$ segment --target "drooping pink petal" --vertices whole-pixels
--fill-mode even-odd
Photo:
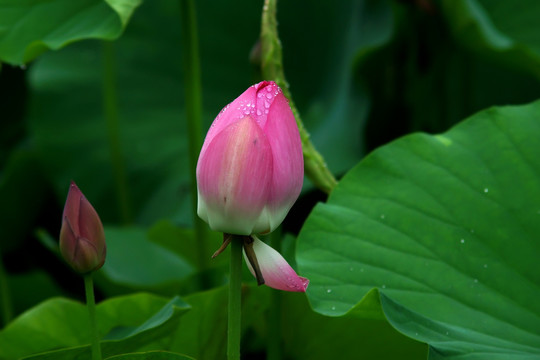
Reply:
[[[251,235],[266,204],[272,175],[272,153],[265,135],[254,119],[249,115],[242,119],[231,124],[216,135],[200,156],[197,169],[198,200],[198,213],[201,218],[209,223],[210,227],[214,230],[227,233],[242,235]],[[268,224],[263,227],[268,228]]]
[[[252,236],[254,240],[253,248],[257,258],[259,266],[265,281],[265,285],[280,290],[295,292],[305,292],[309,284],[309,280],[303,277],[298,276],[294,270],[279,253],[271,247],[267,245],[256,237]],[[255,276],[254,272],[244,252],[244,257],[249,268],[252,274]]]

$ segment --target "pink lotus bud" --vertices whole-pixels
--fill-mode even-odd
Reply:
[[[86,273],[97,270],[102,266],[105,260],[106,252],[105,236],[103,226],[96,211],[82,193],[74,182],[71,183],[64,209],[60,234],[60,250],[62,255],[68,264],[76,271],[80,273]]]
[[[305,292],[310,281],[306,278],[298,276],[294,270],[281,255],[277,251],[253,235],[253,249],[257,257],[259,269],[265,281],[265,285],[280,290],[295,292]],[[246,263],[253,276],[257,276],[247,257],[245,250],[244,255]]]
[[[214,121],[206,136],[197,165],[198,203],[198,215],[209,224],[212,229],[221,232],[240,235],[249,235],[255,233],[268,233],[278,227],[296,200],[301,190],[303,181],[303,157],[300,136],[292,111],[280,88],[273,82],[264,81],[249,88],[235,100],[223,109]]]

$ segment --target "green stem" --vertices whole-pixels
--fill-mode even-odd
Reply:
[[[182,39],[184,44],[183,59],[185,82],[185,87],[184,87],[189,149],[190,186],[192,198],[192,209],[197,247],[198,255],[199,269],[204,270],[208,257],[208,253],[205,247],[205,241],[207,229],[206,225],[197,215],[197,193],[196,170],[199,152],[202,145],[202,92],[199,53],[196,16],[194,0],[180,0],[182,32]],[[205,287],[207,281],[202,277],[203,287]]]
[[[229,287],[228,310],[228,326],[227,359],[230,360],[240,360],[240,354],[241,322],[241,292],[242,270],[242,249],[243,241],[241,237],[233,235],[233,236],[230,246],[231,255],[230,264],[230,278]]]
[[[132,219],[127,179],[120,138],[120,126],[116,85],[116,61],[115,57],[114,44],[108,41],[104,41],[102,49],[103,59],[103,92],[103,109],[106,122],[113,174],[116,190],[117,201],[121,216],[122,222],[126,224],[130,223]]]
[[[8,282],[7,275],[3,263],[2,255],[0,252],[0,300],[2,308],[2,312],[3,326],[7,325],[11,320],[13,316],[13,311],[11,298],[11,294]]]
[[[95,311],[95,301],[94,294],[93,281],[92,274],[88,274],[84,276],[85,290],[86,295],[87,307],[89,312],[90,328],[91,336],[92,360],[102,360],[101,350],[98,332]]]
[[[316,149],[310,140],[310,136],[303,124],[299,113],[292,99],[288,84],[286,80],[283,68],[282,51],[281,43],[278,36],[276,14],[277,0],[265,0],[263,9],[261,31],[261,45],[262,49],[261,64],[262,73],[264,78],[269,80],[273,80],[282,88],[284,95],[288,98],[298,126],[302,143],[304,159],[304,166],[306,174],[316,187],[329,194],[338,182],[328,168],[322,156]]]
[[[282,293],[279,291],[270,291],[270,304],[267,321],[268,325],[267,348],[267,360],[279,360],[283,358],[283,354],[281,340],[281,297]],[[270,244],[276,251],[281,252],[281,228],[279,228],[270,234]]]

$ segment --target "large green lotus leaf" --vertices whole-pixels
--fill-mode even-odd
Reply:
[[[21,315],[0,332],[0,359],[8,359],[19,358],[38,353],[42,354],[30,357],[36,359],[89,359],[89,340],[90,336],[89,329],[88,312],[85,306],[81,303],[63,298],[52,298],[29,310]],[[189,309],[189,305],[176,298],[170,301],[154,295],[141,293],[107,300],[97,305],[96,311],[99,333],[103,336],[102,347],[104,357],[135,350],[162,337],[170,336],[172,329],[176,328],[178,318]],[[43,353],[46,351],[65,348],[64,349]]]
[[[522,359],[540,356],[540,275],[537,268],[540,251],[540,142],[540,101],[529,105],[488,109],[475,115],[442,135],[412,134],[376,150],[346,175],[325,204],[318,204],[309,217],[299,237],[297,260],[301,274],[311,279],[307,297],[318,313],[335,316],[345,315],[374,286],[381,292],[383,310],[389,321],[408,336],[432,345],[431,357],[479,359]]]
[[[483,52],[492,59],[507,63],[517,68],[531,73],[540,79],[540,32],[537,24],[540,17],[540,3],[535,0],[524,0],[517,2],[510,2],[503,0],[442,0],[441,6],[450,28],[457,40],[466,44],[475,51]]]
[[[116,356],[108,357],[107,360],[193,360],[193,358],[181,354],[163,351],[150,351],[148,352],[134,353],[118,355]]]
[[[3,26],[0,30],[0,60],[12,64],[23,64],[32,60],[42,53],[50,49],[56,50],[70,43],[84,39],[93,38],[111,40],[120,36],[135,8],[140,4],[142,0],[80,0],[76,1],[64,0],[38,1],[30,0],[0,0],[0,22]]]

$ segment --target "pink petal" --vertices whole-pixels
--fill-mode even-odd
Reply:
[[[199,216],[209,223],[210,227],[217,231],[241,235],[251,235],[266,204],[272,175],[272,153],[265,135],[252,117],[248,116],[231,124],[215,136],[200,156],[197,169],[197,178],[199,201]],[[268,224],[263,226],[268,229]]]
[[[68,218],[72,229],[74,233],[74,235],[78,236],[80,235],[79,228],[80,210],[81,200],[84,196],[78,187],[75,182],[71,181],[63,212],[62,219]]]
[[[257,122],[261,128],[265,127],[269,114],[271,108],[274,101],[278,95],[283,96],[281,90],[274,81],[264,81],[252,86],[256,89],[256,109],[255,113]]]
[[[98,214],[94,208],[83,194],[80,204],[79,227],[80,236],[88,240],[95,248],[98,255],[104,259],[106,248],[104,228]]]
[[[252,236],[254,240],[253,248],[257,258],[259,266],[265,281],[265,285],[280,290],[295,292],[305,292],[309,283],[309,280],[303,277],[298,276],[294,270],[279,253],[271,247],[267,245],[256,237]],[[253,269],[251,266],[244,252],[244,257],[251,273],[255,276]]]
[[[279,225],[290,209],[298,197],[302,189],[304,173],[304,165],[301,141],[298,128],[292,111],[285,96],[279,91],[271,106],[264,131],[272,149],[273,159],[273,169],[271,189],[268,201],[268,207],[271,214],[276,220]]]
[[[248,116],[255,118],[256,114],[255,106],[257,102],[255,102],[257,90],[255,86],[251,86],[232,102],[223,108],[214,120],[210,128],[207,133],[201,152],[202,153],[206,151],[206,149],[212,141],[215,136],[232,124]]]

